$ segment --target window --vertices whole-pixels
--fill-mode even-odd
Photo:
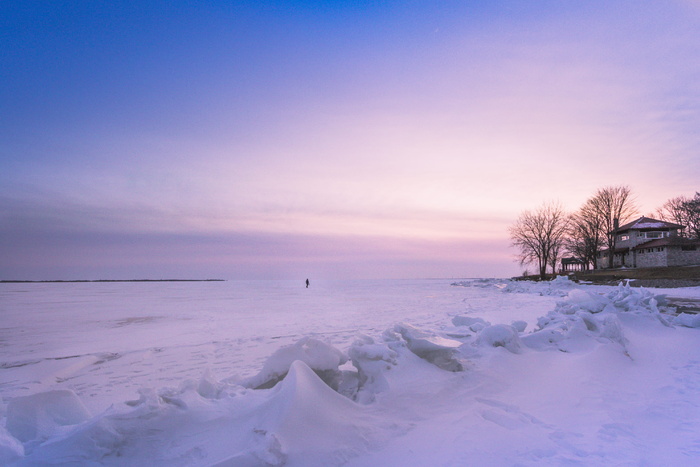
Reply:
[[[697,250],[697,246],[695,245],[683,245],[681,248],[682,251],[695,251]]]
[[[645,238],[662,238],[664,233],[665,232],[654,231],[652,232],[646,232],[645,234]]]

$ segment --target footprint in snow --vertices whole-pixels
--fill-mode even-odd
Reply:
[[[481,416],[486,420],[497,424],[507,429],[513,430],[526,427],[530,425],[536,425],[548,430],[555,430],[554,426],[545,423],[533,416],[522,411],[516,406],[503,403],[499,401],[477,397],[475,401],[493,408],[481,411]]]

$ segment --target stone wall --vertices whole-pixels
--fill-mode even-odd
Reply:
[[[700,249],[692,251],[682,250],[680,246],[665,246],[648,249],[649,248],[627,253],[625,259],[625,267],[635,267],[639,268],[658,267],[677,266],[700,265]],[[606,269],[608,264],[608,257],[605,255],[598,258],[598,269]],[[617,268],[622,266],[622,255],[615,255],[613,263],[613,267]],[[636,254],[636,259],[632,257]]]
[[[668,247],[662,247],[660,248],[653,248],[651,253],[646,249],[636,252],[637,258],[637,262],[636,263],[638,268],[651,267],[664,267],[669,265],[667,258],[667,251]]]
[[[668,254],[668,265],[679,266],[695,265],[700,264],[700,250],[695,250],[685,251],[681,249],[681,247],[676,246],[669,249]]]

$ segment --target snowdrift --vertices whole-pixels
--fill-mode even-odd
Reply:
[[[6,406],[4,423],[0,425],[0,464],[15,465],[129,465],[142,464],[170,466],[187,465],[237,466],[282,465],[325,466],[368,462],[404,437],[431,416],[421,412],[421,405],[437,404],[435,400],[461,401],[445,412],[464,411],[456,427],[489,422],[509,431],[533,424],[533,416],[511,417],[516,409],[484,397],[490,394],[487,365],[517,365],[518,361],[548,360],[547,353],[585,355],[602,348],[631,362],[636,357],[626,330],[700,328],[700,317],[688,315],[672,316],[663,296],[622,285],[607,292],[581,287],[562,279],[546,285],[483,280],[456,285],[496,289],[501,293],[529,293],[563,297],[529,332],[525,321],[492,324],[483,318],[457,314],[432,328],[419,328],[402,321],[377,336],[360,334],[346,351],[307,335],[291,345],[282,346],[267,359],[258,373],[245,379],[216,379],[207,371],[199,381],[186,380],[177,388],[141,389],[138,399],[115,404],[102,413],[91,414],[71,390],[53,390],[11,400]],[[556,451],[511,459],[525,465],[545,457],[556,463],[572,460]],[[564,438],[549,437],[549,442],[561,446]],[[477,413],[473,407],[487,406]],[[547,424],[537,421],[538,430]],[[479,466],[479,456],[471,460]]]

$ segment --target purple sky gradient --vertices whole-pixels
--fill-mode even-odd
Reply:
[[[507,230],[519,213],[554,199],[573,211],[601,186],[624,184],[634,189],[642,214],[651,214],[667,199],[700,191],[700,4],[692,0],[642,2],[507,1],[317,2],[139,2],[114,5],[89,2],[3,2],[0,11],[2,56],[0,110],[0,279],[191,278],[354,278],[510,276],[521,272],[510,250]]]

